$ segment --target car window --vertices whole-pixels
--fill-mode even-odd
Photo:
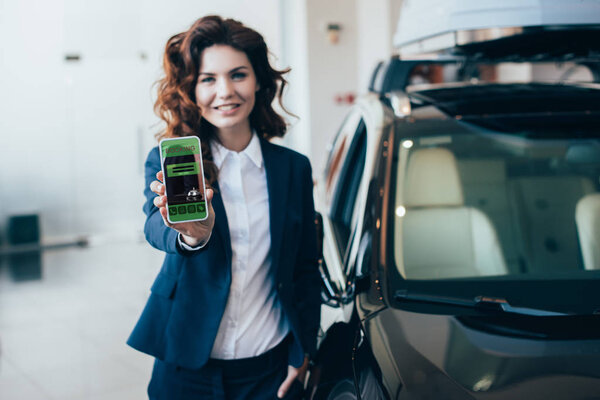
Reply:
[[[326,206],[331,211],[336,189],[341,175],[343,165],[348,155],[349,148],[361,119],[359,112],[353,111],[346,118],[335,138],[326,164],[325,173]]]
[[[345,147],[345,143],[342,143],[347,135],[347,129],[345,129],[349,119],[354,116],[357,118],[356,113],[352,113],[346,116],[335,136],[328,153],[326,162],[324,170],[324,175],[327,181],[326,185],[328,190],[329,190],[333,176],[337,174],[336,172],[340,157],[344,154]],[[346,134],[343,133],[346,131]]]
[[[351,224],[354,207],[359,186],[364,169],[366,154],[366,126],[363,120],[360,119],[356,128],[346,156],[340,169],[340,173],[332,203],[330,217],[332,221],[340,254],[344,254],[347,246],[351,230]]]
[[[591,124],[585,124],[582,117],[577,125],[563,126],[556,124],[552,133],[540,131],[530,134],[492,132],[480,126],[456,122],[424,122],[398,127],[404,133],[398,148],[394,194],[393,238],[395,263],[402,277],[409,279],[436,279],[510,275],[536,277],[574,275],[600,269],[598,222],[600,218],[600,131]]]

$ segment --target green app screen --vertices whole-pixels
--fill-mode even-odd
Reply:
[[[207,214],[204,189],[204,185],[201,164],[201,152],[199,140],[195,137],[170,140],[162,140],[161,145],[163,168],[167,199],[167,208],[171,222],[181,222],[191,220],[200,220],[206,218]]]

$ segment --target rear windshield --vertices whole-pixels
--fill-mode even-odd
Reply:
[[[500,116],[491,125],[452,119],[412,122],[399,120],[396,127],[399,136],[392,191],[394,210],[392,234],[395,267],[404,279],[430,280],[434,279],[518,276],[539,277],[581,275],[600,268],[600,125],[590,130],[589,115],[572,115],[572,124],[556,125],[545,134],[543,129],[519,130],[513,121],[510,130],[493,130],[488,127],[503,123]],[[577,120],[582,128],[578,131]]]

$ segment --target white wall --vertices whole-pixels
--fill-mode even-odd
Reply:
[[[307,22],[307,9],[305,1],[298,1],[280,0],[280,18],[282,38],[281,61],[281,67],[291,67],[291,72],[285,77],[289,83],[284,92],[284,105],[289,112],[293,113],[296,117],[286,116],[290,125],[287,133],[283,141],[284,144],[301,152],[309,157],[311,153],[310,115],[309,64],[307,55],[308,51]]]
[[[59,149],[68,142],[66,104],[68,96],[61,56],[63,41],[64,5],[62,1],[51,2],[37,1],[13,1],[3,0],[0,15],[0,50],[2,54],[0,68],[0,137],[4,154],[0,158],[0,206],[1,224],[7,214],[36,211],[42,208],[47,210],[47,221],[58,232],[64,232],[68,230],[70,216],[59,210],[73,207],[72,187],[66,187],[71,175],[71,156],[66,152],[59,156]]]
[[[366,93],[369,85],[372,72],[379,61],[389,58],[392,53],[392,38],[394,25],[390,19],[390,15],[392,11],[391,0],[357,0],[357,23],[359,32],[358,39],[357,59],[358,65],[358,89],[359,93]]]
[[[317,178],[325,157],[327,144],[331,141],[349,108],[349,105],[336,105],[335,100],[335,95],[357,91],[357,21],[355,0],[306,0],[307,8],[308,59],[309,69],[310,119],[311,151],[311,159]],[[327,23],[337,23],[341,25],[340,39],[338,44],[333,44],[328,41],[325,27]]]
[[[278,0],[178,1],[122,1],[85,2],[74,0],[2,0],[0,7],[0,92],[0,137],[4,151],[0,161],[0,228],[4,226],[8,215],[36,212],[41,214],[42,233],[48,239],[79,234],[109,235],[114,238],[135,235],[143,227],[142,201],[143,180],[142,165],[148,150],[154,145],[158,119],[152,113],[152,85],[160,76],[161,55],[168,37],[187,28],[197,17],[211,13],[237,18],[261,31],[276,57],[281,51],[281,26],[277,23],[280,13]],[[81,54],[80,62],[65,62],[64,57],[68,53]]]

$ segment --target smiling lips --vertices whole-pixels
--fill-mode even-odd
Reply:
[[[230,111],[239,107],[241,105],[237,104],[224,104],[226,105],[221,105],[213,108],[217,109],[215,110],[224,111]]]

